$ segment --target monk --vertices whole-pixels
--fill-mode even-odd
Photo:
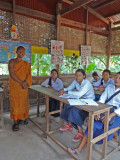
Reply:
[[[23,123],[25,124],[29,123],[27,121],[29,113],[29,102],[28,93],[28,89],[31,85],[32,83],[31,68],[28,62],[27,62],[21,59],[25,56],[25,49],[23,46],[19,46],[17,49],[16,54],[17,52],[17,58],[13,59],[10,60],[8,66],[10,76],[9,81],[9,86],[10,96],[9,94],[10,100],[10,118],[14,120],[13,129],[13,131],[17,131],[19,130],[19,126],[20,122],[25,122]],[[24,118],[24,121],[23,120]]]

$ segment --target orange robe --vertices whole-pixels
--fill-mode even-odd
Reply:
[[[10,107],[11,119],[16,120],[20,119],[24,119],[28,118],[30,106],[29,105],[28,88],[26,89],[22,89],[21,85],[18,82],[14,81],[10,76],[9,81],[10,97]],[[23,61],[21,61],[17,64],[15,65],[14,70],[17,77],[23,81],[26,80],[28,84],[28,86],[31,86],[32,83],[31,68],[28,62],[21,60]]]

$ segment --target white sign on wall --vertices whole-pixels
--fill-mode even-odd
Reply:
[[[81,64],[84,65],[90,65],[91,49],[91,46],[81,45]]]
[[[62,41],[51,40],[51,63],[54,64],[63,64],[63,56],[64,46],[64,42]]]

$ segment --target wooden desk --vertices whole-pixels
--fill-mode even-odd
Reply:
[[[0,88],[0,130],[2,130],[4,125],[4,121],[3,110],[3,90],[4,89]]]
[[[108,121],[109,109],[112,107],[105,104],[100,103],[96,102],[100,105],[98,107],[94,106],[84,106],[86,105],[79,106],[81,105],[77,106],[76,107],[84,110],[89,112],[88,130],[88,135],[87,152],[87,160],[91,160],[92,158],[92,148],[93,144],[103,139],[103,150],[102,155],[104,159],[106,156],[107,138],[108,134],[106,133],[110,132],[108,130]],[[49,97],[53,98],[60,101],[60,108],[59,112],[61,112],[63,103],[68,104],[68,103],[67,99],[65,99],[61,98],[54,94],[55,92],[55,91],[50,89],[50,88],[41,87],[40,85],[33,85],[29,88],[31,89],[38,92],[38,94],[41,93],[45,95],[46,97],[46,122],[47,132],[44,131],[39,127],[41,130],[57,144],[66,152],[74,159],[77,159],[74,156],[69,153],[68,152],[66,149],[61,146],[60,145],[55,139],[53,140],[53,137],[50,136],[49,123],[49,114],[50,116],[49,109]],[[94,139],[93,138],[93,129],[94,117],[97,113],[98,114],[102,113],[105,112],[105,117],[104,134],[103,134],[99,136]],[[31,118],[30,120],[32,121]],[[37,124],[36,126],[38,126]],[[39,109],[39,106],[38,107]],[[35,125],[35,122],[34,123]]]

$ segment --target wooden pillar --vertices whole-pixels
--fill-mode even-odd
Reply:
[[[13,19],[12,24],[16,25],[15,24],[15,17],[16,7],[15,0],[13,0],[13,6],[12,4],[13,10]]]
[[[86,20],[85,33],[85,45],[87,45],[87,36],[88,24],[88,9],[86,7]],[[84,65],[84,69],[86,72],[86,65]]]
[[[108,40],[107,53],[107,69],[110,69],[110,62],[111,52],[112,38],[112,30],[111,25],[112,27],[112,22],[110,22],[109,25],[109,31],[108,36]]]
[[[59,41],[60,40],[60,36],[61,24],[61,16],[59,11],[62,9],[62,5],[63,4],[59,3],[57,5],[57,18],[56,22],[57,20],[56,26],[57,24],[57,40]],[[58,71],[59,73],[59,65],[56,65],[55,67]]]

